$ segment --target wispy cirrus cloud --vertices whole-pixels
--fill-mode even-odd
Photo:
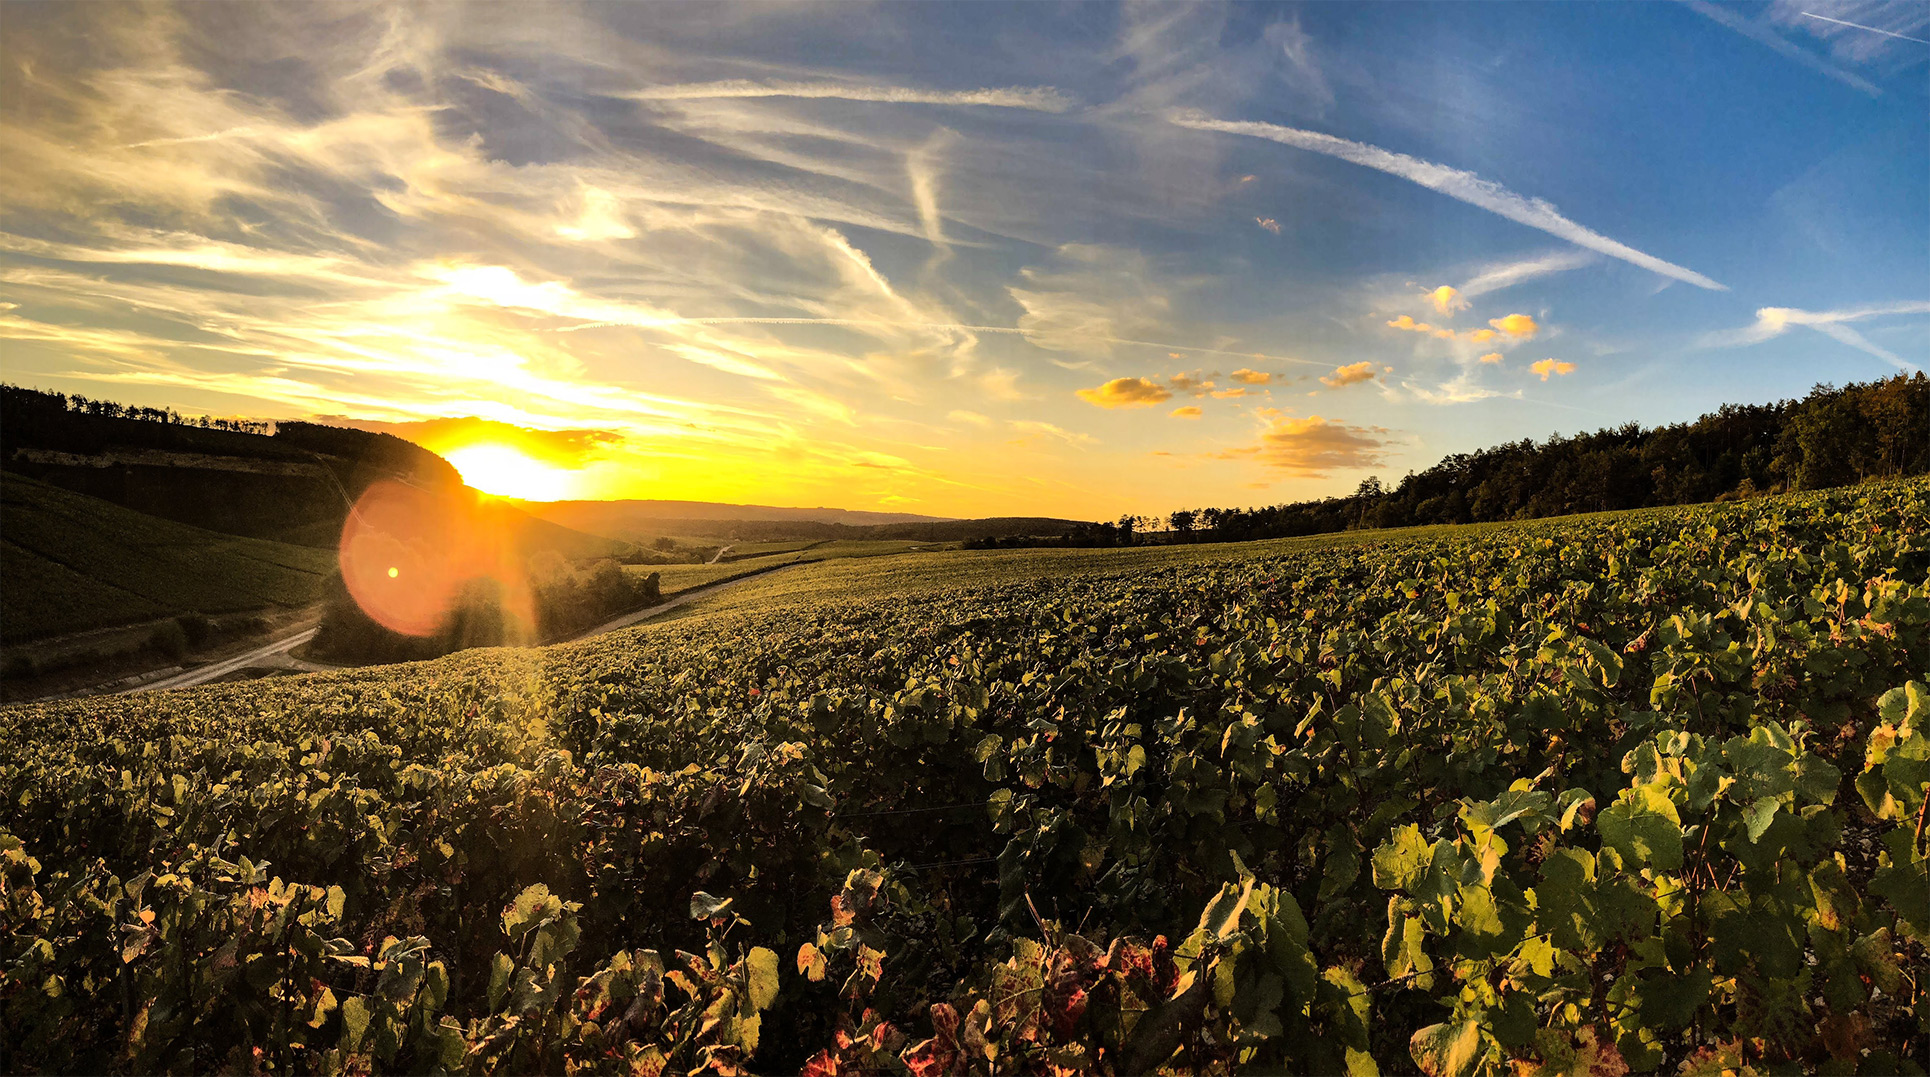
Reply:
[[[1827,61],[1805,50],[1786,39],[1771,26],[1706,0],[1680,0],[1698,14],[1754,40],[1796,62],[1873,98],[1881,96],[1882,90],[1868,80]]]
[[[1753,345],[1778,336],[1794,325],[1809,328],[1907,371],[1920,370],[1920,366],[1869,340],[1846,323],[1900,315],[1930,314],[1930,301],[1903,301],[1826,311],[1811,311],[1785,307],[1764,307],[1757,310],[1755,322],[1749,326],[1705,335],[1702,339],[1703,346],[1720,347]]]
[[[1495,264],[1485,267],[1459,287],[1458,292],[1463,299],[1472,299],[1542,277],[1583,267],[1598,260],[1599,255],[1591,250],[1558,251],[1536,257]]]
[[[1702,274],[1645,253],[1567,219],[1549,201],[1523,196],[1473,173],[1340,137],[1263,122],[1219,120],[1197,112],[1177,111],[1169,115],[1170,122],[1186,128],[1260,138],[1329,156],[1390,174],[1589,249],[1633,264],[1657,274],[1709,290],[1726,291],[1727,287]]]
[[[789,98],[878,103],[998,107],[1057,113],[1074,108],[1078,102],[1050,86],[981,88],[962,90],[943,90],[887,85],[872,85],[827,81],[758,81],[745,78],[707,82],[660,85],[629,91],[622,96],[641,101],[671,101],[716,99]]]

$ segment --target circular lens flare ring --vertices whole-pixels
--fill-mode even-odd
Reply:
[[[434,493],[393,481],[373,483],[358,500],[345,523],[337,557],[346,590],[363,612],[383,627],[403,635],[430,636],[441,630],[459,601],[465,586],[480,579],[496,582],[505,613],[515,622],[533,624],[533,604],[526,572],[497,512],[484,511],[465,493]]]

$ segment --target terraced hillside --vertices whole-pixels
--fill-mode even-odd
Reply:
[[[1930,892],[1922,821],[1930,763],[1930,482],[1472,529],[1164,549],[910,554],[791,568],[730,590],[678,620],[557,648],[466,652],[434,663],[0,711],[0,795],[6,798],[2,1070],[767,1073],[1517,1072],[1919,1072],[1930,1058]]]

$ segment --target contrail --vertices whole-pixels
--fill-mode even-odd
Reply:
[[[1893,38],[1921,44],[1930,45],[1929,41],[1908,36],[1890,31],[1807,12],[1801,12],[1804,16],[1834,24],[1858,29],[1876,33]]]
[[[1713,291],[1728,291],[1727,287],[1703,275],[1632,248],[1563,217],[1553,205],[1542,199],[1525,197],[1473,173],[1331,135],[1261,122],[1216,120],[1198,112],[1181,111],[1167,117],[1176,126],[1265,139],[1336,158],[1393,175],[1583,247],[1616,258],[1658,274]]]

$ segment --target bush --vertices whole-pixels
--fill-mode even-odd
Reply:
[[[156,627],[149,641],[149,646],[171,660],[180,660],[188,651],[188,637],[178,620],[164,622]]]
[[[216,627],[212,620],[200,612],[190,612],[177,617],[174,622],[179,626],[188,645],[197,648],[203,646],[214,636]]]

